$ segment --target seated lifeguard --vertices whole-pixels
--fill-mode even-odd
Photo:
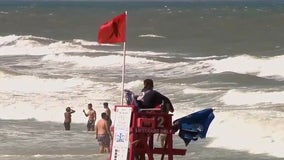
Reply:
[[[154,88],[154,84],[152,79],[145,79],[144,82],[144,87],[141,92],[141,95],[138,96],[136,100],[137,104],[139,107],[140,108],[152,108],[161,107],[161,110],[164,112],[174,112],[174,109],[172,104],[168,97],[167,97],[163,95],[157,91],[152,88]]]

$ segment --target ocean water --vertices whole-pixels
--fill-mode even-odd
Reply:
[[[191,143],[188,147],[176,136],[174,140],[176,148],[188,148],[186,156],[176,156],[175,159],[191,159],[202,160],[206,159],[221,160],[258,159],[273,160],[284,159],[284,86],[284,33],[284,3],[280,1],[226,2],[62,2],[28,2],[0,1],[0,160],[7,160],[47,160],[108,159],[108,154],[98,154],[98,145],[94,137],[94,133],[86,131],[86,118],[81,110],[88,108],[87,103],[92,103],[99,116],[103,109],[103,102],[108,101],[114,115],[113,106],[119,104],[121,95],[122,44],[102,45],[97,44],[97,34],[100,24],[127,10],[126,74],[124,87],[138,93],[142,89],[144,78],[153,78],[156,89],[170,98],[175,108],[174,119],[208,107],[215,108],[215,118],[210,127],[206,139]],[[72,116],[71,131],[64,131],[63,122],[65,109],[68,105],[77,111]]]

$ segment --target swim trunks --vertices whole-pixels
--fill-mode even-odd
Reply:
[[[97,136],[97,140],[98,140],[100,146],[102,146],[109,147],[110,145],[110,138],[108,134],[101,134]]]
[[[94,131],[95,125],[94,120],[88,120],[87,127],[88,131]]]

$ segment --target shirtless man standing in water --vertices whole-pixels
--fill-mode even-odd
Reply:
[[[109,107],[108,108],[108,104],[109,103],[105,102],[103,104],[105,111],[105,112],[107,116],[106,118],[108,123],[108,125],[110,128],[112,123],[111,116],[111,111]]]
[[[107,116],[105,112],[101,113],[101,119],[97,122],[96,126],[96,130],[95,134],[96,138],[99,143],[100,147],[100,153],[108,153],[110,150],[110,141],[112,138],[112,136],[110,132],[107,120]]]
[[[90,117],[88,119],[87,126],[87,130],[90,131],[94,131],[96,118],[96,112],[97,111],[93,110],[91,102],[90,104],[89,102],[88,107],[89,111],[86,113],[84,109],[83,111],[86,117]]]

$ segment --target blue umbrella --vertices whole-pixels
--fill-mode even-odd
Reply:
[[[177,131],[179,130],[179,137],[183,139],[185,143],[186,147],[190,142],[192,140],[196,140],[199,138],[206,138],[206,135],[210,124],[215,117],[214,113],[212,108],[208,108],[193,113],[186,116],[178,119],[173,122],[175,127],[176,127]]]

